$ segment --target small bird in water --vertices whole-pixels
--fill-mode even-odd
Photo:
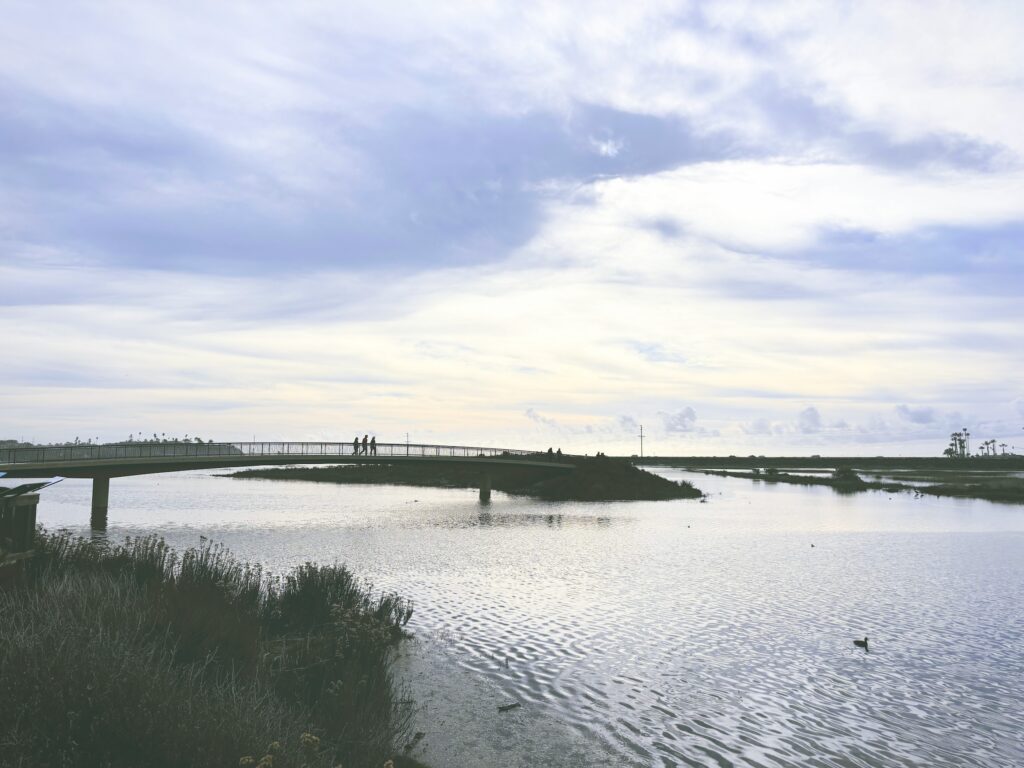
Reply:
[[[867,651],[868,649],[868,637],[866,637],[862,640],[854,640],[853,642],[856,647],[863,648]]]

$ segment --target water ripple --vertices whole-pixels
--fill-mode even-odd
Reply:
[[[552,504],[496,496],[490,508],[480,508],[471,492],[195,479],[167,478],[159,492],[141,480],[116,481],[111,535],[162,530],[173,543],[192,544],[200,533],[223,541],[240,555],[281,570],[306,559],[345,561],[383,587],[411,597],[416,604],[413,628],[458,667],[491,684],[501,694],[608,745],[609,764],[644,766],[1024,766],[1024,533],[1024,512],[976,502],[867,494],[841,498],[822,488],[771,488],[738,481],[700,477],[697,483],[713,492],[710,503]],[[87,488],[69,481],[53,489],[57,503],[40,510],[46,524],[87,505]],[[854,648],[852,639],[870,636],[870,653]]]

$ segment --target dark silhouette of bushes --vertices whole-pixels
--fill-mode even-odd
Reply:
[[[516,495],[523,495],[547,500],[570,501],[664,500],[682,498],[700,498],[703,494],[689,483],[672,481],[641,469],[623,458],[571,456],[559,460],[574,463],[575,469],[564,471],[500,464],[475,466],[434,464],[392,464],[299,468],[252,469],[233,473],[231,477],[284,480],[304,480],[322,482],[412,485],[432,487],[477,488],[484,472],[491,473],[493,489]],[[546,455],[538,454],[536,458],[546,459]]]

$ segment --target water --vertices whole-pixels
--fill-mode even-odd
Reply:
[[[111,487],[110,538],[157,531],[181,547],[206,536],[225,543],[239,556],[280,571],[305,560],[343,561],[381,587],[414,599],[416,640],[404,654],[403,669],[421,709],[416,728],[428,732],[417,753],[436,766],[489,765],[1024,766],[1024,507],[880,493],[840,496],[827,488],[769,485],[662,469],[666,477],[686,477],[711,494],[709,502],[546,503],[495,494],[490,506],[480,506],[475,491],[223,479],[210,472],[115,479]],[[81,529],[88,516],[88,481],[69,480],[43,492],[40,522]],[[499,715],[496,705],[522,701],[522,708]],[[851,643],[869,635],[868,655]]]

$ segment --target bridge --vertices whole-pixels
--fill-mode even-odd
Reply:
[[[552,471],[569,471],[575,468],[569,459],[556,455],[525,450],[443,445],[399,443],[379,443],[364,450],[362,443],[312,442],[223,442],[219,443],[161,442],[130,442],[126,443],[0,449],[0,473],[13,478],[36,478],[57,476],[93,479],[91,509],[93,526],[105,528],[111,479],[126,476],[214,468],[301,464],[332,464],[345,463],[378,464],[421,463],[476,465],[480,467],[480,500],[486,502],[491,498],[491,467],[505,465],[540,468]]]

